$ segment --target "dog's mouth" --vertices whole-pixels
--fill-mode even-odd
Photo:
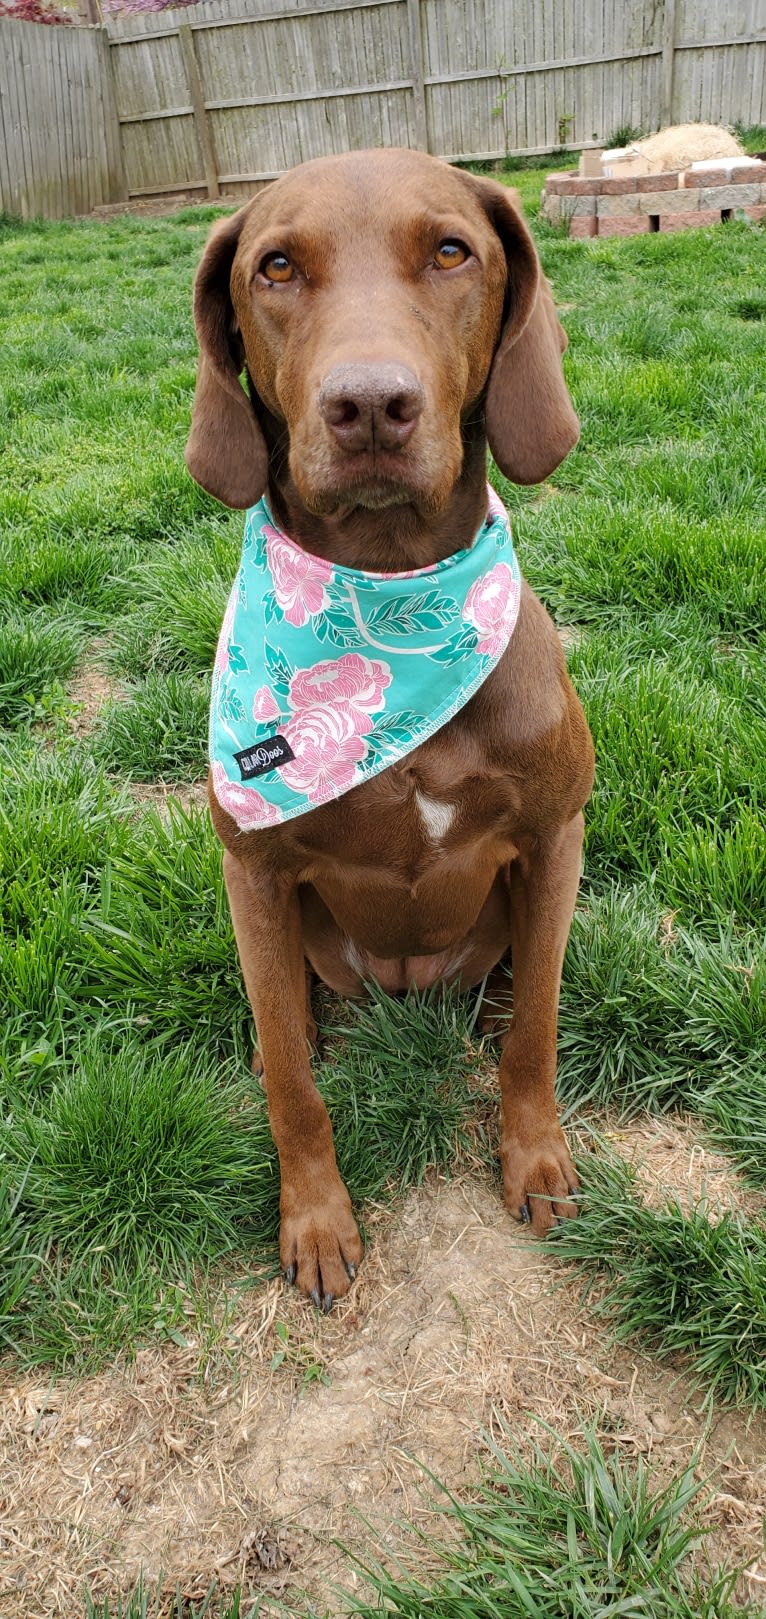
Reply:
[[[439,503],[415,458],[396,453],[365,450],[355,455],[322,455],[319,466],[296,456],[293,476],[304,503],[309,511],[321,516],[352,507],[362,507],[369,512],[380,512],[386,507],[413,505],[420,510],[434,510]]]
[[[394,506],[431,504],[413,471],[407,471],[400,465],[389,468],[383,463],[391,458],[365,456],[353,459],[356,463],[346,467],[342,463],[335,469],[331,479],[321,487],[305,492],[304,498],[308,509],[319,515],[334,513],[344,508],[362,508],[370,510],[379,510]]]

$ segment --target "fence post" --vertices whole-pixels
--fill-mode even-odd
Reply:
[[[662,35],[662,53],[660,119],[660,127],[666,127],[673,123],[673,97],[675,56],[676,0],[664,0],[664,9]]]
[[[178,32],[194,116],[196,130],[204,165],[208,197],[217,199],[220,195],[216,159],[207,114],[191,26],[185,23],[179,25]]]
[[[416,137],[418,148],[424,151],[429,152],[429,145],[420,18],[420,0],[407,0],[409,37],[413,87]]]
[[[110,202],[121,202],[129,200],[122,135],[122,127],[120,122],[114,57],[107,30],[101,26],[98,36],[103,65],[101,78],[102,86],[102,102],[105,126],[105,135],[109,164],[111,184]]]

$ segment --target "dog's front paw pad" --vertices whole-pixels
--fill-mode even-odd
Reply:
[[[535,1143],[520,1143],[518,1138],[505,1136],[501,1148],[505,1202],[512,1215],[531,1228],[536,1235],[544,1236],[562,1219],[574,1217],[577,1213],[576,1195],[580,1185],[562,1132],[557,1129],[548,1131]]]

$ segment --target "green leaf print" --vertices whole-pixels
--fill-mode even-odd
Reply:
[[[283,698],[287,696],[289,686],[295,672],[294,667],[284,655],[266,642],[264,649],[265,664],[271,687],[275,695]]]
[[[365,644],[365,638],[360,632],[351,613],[341,605],[331,605],[313,619],[313,629],[318,641],[329,641],[332,645],[348,649],[358,647]]]
[[[450,666],[463,660],[467,654],[475,651],[479,638],[478,632],[473,629],[464,629],[452,635],[443,646],[435,651],[426,654],[432,661],[445,666]]]
[[[235,688],[224,684],[221,688],[218,703],[219,712],[223,720],[232,724],[245,719],[245,710],[241,699]]]
[[[460,616],[457,602],[449,597],[443,597],[438,591],[430,590],[408,599],[395,599],[374,610],[366,620],[367,629],[377,636],[389,634],[406,636],[433,632],[442,629]]]
[[[238,644],[230,641],[228,645],[228,665],[230,670],[235,673],[249,673],[249,665],[242,647]]]
[[[368,753],[378,757],[389,750],[395,748],[401,743],[407,744],[411,739],[413,731],[422,717],[413,711],[404,710],[390,714],[383,715],[366,738],[368,745]]]

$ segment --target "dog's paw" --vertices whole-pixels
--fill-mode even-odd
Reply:
[[[347,1294],[363,1256],[363,1245],[351,1211],[350,1200],[344,1184],[340,1181],[330,1194],[317,1203],[286,1211],[284,1193],[280,1238],[280,1257],[288,1282],[293,1283],[326,1313],[331,1309],[334,1300]]]
[[[579,1212],[573,1199],[579,1188],[579,1181],[562,1131],[558,1125],[549,1125],[541,1130],[532,1141],[506,1131],[503,1136],[500,1152],[502,1162],[505,1203],[513,1217],[530,1227],[536,1235],[545,1236],[561,1219],[574,1217]]]

